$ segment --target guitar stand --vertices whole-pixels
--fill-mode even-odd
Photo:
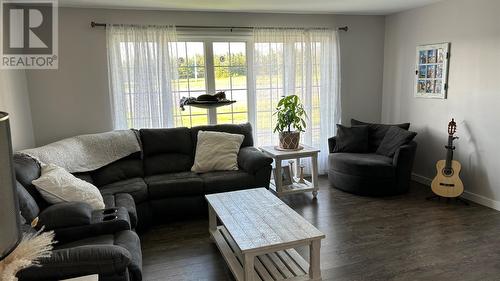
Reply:
[[[425,200],[432,200],[437,198],[440,202],[441,198],[444,198],[442,199],[446,198],[446,203],[449,203],[451,198],[449,197],[443,197],[437,195],[433,195],[425,198],[427,199]],[[454,197],[455,201],[461,202],[462,203],[467,206],[469,206],[469,203],[465,200],[460,197]]]

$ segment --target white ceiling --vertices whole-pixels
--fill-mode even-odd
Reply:
[[[259,12],[282,13],[326,13],[349,14],[362,14],[385,15],[441,1],[442,0],[227,0],[223,1],[205,0],[59,0],[59,5],[65,7],[113,8],[120,9],[151,9],[174,10],[199,11],[240,12]]]

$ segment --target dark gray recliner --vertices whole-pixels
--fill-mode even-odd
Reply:
[[[334,152],[336,141],[336,137],[329,138],[329,160],[328,177],[332,186],[338,189],[354,194],[370,196],[385,196],[401,194],[407,192],[409,187],[414,159],[417,146],[416,142],[412,141],[408,144],[400,147],[392,158],[374,153],[390,125],[365,123],[352,119],[350,125],[369,125],[369,145],[370,149],[369,153],[350,153]],[[409,129],[409,123],[396,125],[402,128]]]
[[[107,221],[103,219],[106,215],[100,210],[92,210],[88,204],[77,202],[60,203],[41,209],[35,200],[18,181],[16,186],[21,214],[28,223],[23,227],[27,232],[34,231],[28,224],[35,218],[39,218],[39,227],[44,226],[46,231],[53,230],[56,235],[55,240],[57,241],[50,257],[44,257],[39,260],[40,265],[29,267],[18,272],[17,276],[20,281],[58,280],[88,275],[99,274],[99,281],[142,281],[142,258],[140,240],[136,233],[131,230],[130,220],[127,210],[122,207],[113,209],[113,220]]]

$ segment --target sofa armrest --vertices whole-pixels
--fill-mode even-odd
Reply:
[[[61,242],[72,241],[76,239],[81,239],[98,235],[114,234],[124,230],[131,230],[130,218],[126,209],[122,207],[109,208],[101,210],[93,210],[87,203],[72,202],[70,203],[62,203],[53,205],[44,210],[39,216],[38,227],[45,227],[45,230],[54,230],[57,241]]]
[[[39,219],[38,226],[45,226],[45,230],[54,230],[52,229],[71,227],[75,226],[88,225],[91,223],[92,215],[92,208],[88,204],[80,202],[68,202],[64,203],[61,203],[50,206],[44,210],[39,214]]]
[[[393,165],[397,167],[408,169],[408,168],[411,170],[413,163],[414,157],[416,152],[417,144],[417,143],[413,141],[409,143],[409,144],[401,146],[396,152],[393,158]]]
[[[122,273],[127,271],[127,267],[131,262],[131,254],[125,248],[115,245],[87,245],[63,249],[53,250],[51,256],[39,259],[41,266],[32,266],[24,269],[18,272],[17,277],[21,280],[58,280],[87,275],[97,274],[105,276],[111,276]]]
[[[334,149],[336,145],[336,136],[329,138],[328,141],[329,153],[333,153]]]
[[[272,164],[273,159],[267,156],[261,151],[254,147],[244,147],[239,150],[238,156],[238,165],[245,171],[252,174],[256,173],[259,169],[263,168]]]
[[[408,190],[410,184],[412,173],[413,164],[416,152],[417,143],[413,141],[408,144],[402,146],[397,150],[393,159],[393,164],[396,170],[396,175],[397,185],[399,189],[404,190]]]
[[[117,208],[112,208],[101,210],[94,210],[92,216],[91,223],[87,225],[82,225],[63,228],[59,228],[54,230],[57,241],[65,243],[64,242],[74,241],[75,239],[81,239],[101,235],[115,234],[125,230],[131,230],[130,218],[126,209],[122,207]],[[110,210],[115,211],[110,214],[103,214],[103,211],[107,211]]]

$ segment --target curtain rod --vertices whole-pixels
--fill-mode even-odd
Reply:
[[[187,25],[178,25],[175,27],[180,28],[187,28],[208,29],[230,29],[231,31],[234,29],[252,29],[255,27],[243,26],[207,26]],[[99,27],[106,27],[107,23],[98,23],[93,21],[92,20],[90,24],[92,28]],[[347,27],[349,26],[344,26],[342,27],[338,27],[337,30],[347,32],[349,28]],[[283,29],[292,29],[299,28],[301,27],[286,27]],[[306,29],[328,29],[326,28],[303,28]],[[268,27],[261,27],[263,28],[267,28]],[[273,28],[274,27],[270,27],[268,28]]]

